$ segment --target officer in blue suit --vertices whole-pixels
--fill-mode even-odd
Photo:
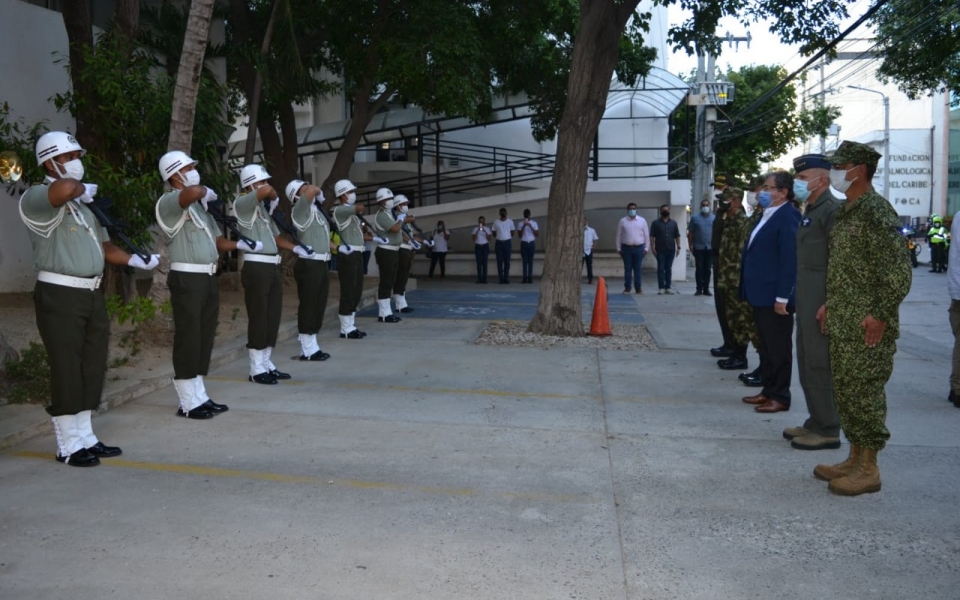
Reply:
[[[790,390],[793,354],[792,341],[797,270],[796,235],[802,216],[794,205],[793,177],[783,170],[766,174],[758,196],[758,204],[763,207],[763,216],[751,233],[743,249],[740,293],[753,309],[755,323],[760,342],[763,388],[759,394],[743,398],[744,402],[755,405],[755,411],[762,413],[772,413],[789,410],[791,401]]]

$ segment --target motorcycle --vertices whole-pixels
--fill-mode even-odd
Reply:
[[[920,245],[915,241],[913,237],[916,233],[912,227],[905,227],[901,229],[901,233],[905,238],[910,255],[911,264],[912,268],[918,268],[918,257],[920,253]]]

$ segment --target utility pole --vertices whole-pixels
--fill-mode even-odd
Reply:
[[[878,94],[883,98],[884,118],[884,153],[883,194],[887,199],[893,201],[890,199],[889,176],[890,146],[890,118],[889,97],[880,91],[858,86],[851,85],[850,88],[872,93]]]
[[[819,67],[820,71],[820,85],[819,104],[819,108],[823,109],[825,102],[825,79],[824,75],[825,67],[825,62],[821,62]],[[824,154],[826,147],[826,140],[825,136],[821,135],[820,140],[820,154]]]

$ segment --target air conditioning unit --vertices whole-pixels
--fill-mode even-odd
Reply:
[[[452,167],[457,166],[459,166],[460,162],[459,161],[459,157],[450,157],[448,160],[448,165]]]

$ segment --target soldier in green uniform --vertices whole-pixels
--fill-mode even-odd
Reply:
[[[402,240],[401,228],[403,224],[403,218],[396,218],[392,211],[394,204],[394,194],[387,188],[380,188],[375,195],[380,208],[374,219],[373,226],[378,234],[385,238],[386,243],[378,244],[375,255],[379,271],[379,281],[377,298],[378,308],[378,322],[399,323],[402,319],[392,313],[391,304],[391,294],[396,281],[399,265],[399,251]]]
[[[823,154],[809,154],[794,159],[795,179],[794,194],[797,200],[805,203],[805,210],[797,232],[796,339],[796,352],[800,382],[804,393],[809,416],[802,426],[784,429],[783,435],[797,449],[814,450],[839,448],[841,444],[839,437],[840,423],[836,411],[830,365],[828,339],[821,332],[816,313],[826,300],[826,277],[828,254],[828,235],[834,223],[835,215],[843,200],[832,195],[829,182],[830,163]]]
[[[412,271],[412,265],[415,253],[415,246],[419,248],[419,242],[415,241],[413,234],[403,225],[414,222],[414,216],[407,214],[409,199],[404,195],[397,195],[394,200],[393,213],[396,219],[401,225],[401,243],[399,247],[399,258],[397,274],[393,289],[392,299],[399,313],[411,313],[414,309],[408,306],[405,296],[406,285]]]
[[[751,229],[742,209],[743,191],[737,188],[729,187],[724,191],[725,197],[729,202],[729,207],[724,215],[725,221],[718,257],[718,275],[715,289],[724,296],[723,302],[726,320],[730,331],[732,352],[729,358],[718,360],[718,366],[722,369],[731,370],[748,368],[746,353],[748,344],[752,341],[757,348],[759,343],[755,330],[752,310],[749,304],[740,298],[740,285],[743,247]]]
[[[112,243],[88,206],[97,192],[96,184],[82,183],[84,168],[81,158],[86,152],[71,135],[64,132],[49,132],[40,137],[36,145],[36,160],[46,172],[45,181],[28,189],[19,201],[20,216],[29,231],[38,277],[34,292],[37,326],[47,352],[51,379],[51,397],[47,412],[51,416],[58,447],[56,459],[65,464],[84,467],[99,465],[99,458],[121,455],[121,448],[104,445],[93,432],[91,417],[100,404],[107,364],[109,323],[103,294],[99,290],[105,262],[150,270],[157,266],[160,257],[153,255],[147,263],[138,256],[131,256]]]
[[[825,305],[818,310],[817,318],[829,339],[830,361],[833,374],[835,399],[841,425],[851,444],[848,459],[836,465],[818,465],[813,472],[818,479],[829,481],[829,491],[844,495],[856,495],[879,491],[882,485],[876,457],[891,436],[885,424],[886,408],[885,385],[891,376],[899,329],[899,306],[909,291],[912,277],[908,251],[899,232],[899,218],[889,202],[873,190],[871,182],[881,155],[865,144],[844,141],[832,156],[831,185],[846,195],[846,202],[836,213],[834,226],[830,233]]]
[[[179,399],[178,416],[194,419],[208,419],[229,409],[226,405],[215,403],[210,399],[205,389],[203,378],[208,372],[219,314],[219,291],[216,273],[219,253],[241,248],[252,249],[222,237],[218,226],[206,209],[209,202],[217,200],[217,194],[200,183],[200,175],[196,167],[197,162],[182,151],[170,151],[159,159],[159,170],[163,181],[172,188],[160,197],[155,208],[158,225],[167,237],[171,265],[166,279],[170,292],[175,331],[173,348],[174,386]]]
[[[364,206],[356,204],[356,187],[350,180],[338,180],[333,188],[339,203],[333,210],[333,218],[338,228],[342,243],[338,248],[338,272],[340,283],[340,300],[339,305],[340,337],[348,339],[361,339],[367,335],[355,326],[355,314],[362,295],[363,285],[362,254],[364,247],[364,237],[358,216],[364,212]]]
[[[283,288],[279,249],[289,250],[301,257],[309,256],[310,252],[282,237],[276,224],[270,216],[280,202],[277,193],[266,181],[271,177],[261,165],[253,164],[243,167],[240,174],[241,184],[244,193],[235,200],[234,208],[240,232],[251,239],[262,243],[262,249],[244,251],[241,278],[248,317],[249,382],[272,385],[280,380],[291,379],[290,374],[279,371],[271,359],[277,338],[281,314]]]
[[[300,258],[294,266],[294,275],[297,285],[299,303],[298,312],[298,330],[301,347],[300,361],[326,361],[331,355],[322,351],[317,340],[317,335],[322,327],[329,294],[329,274],[328,263],[335,247],[331,241],[330,225],[319,209],[325,201],[322,191],[316,186],[308,184],[301,180],[293,180],[287,186],[285,191],[292,204],[291,219],[294,226],[299,232],[299,239],[314,250],[313,254]]]

